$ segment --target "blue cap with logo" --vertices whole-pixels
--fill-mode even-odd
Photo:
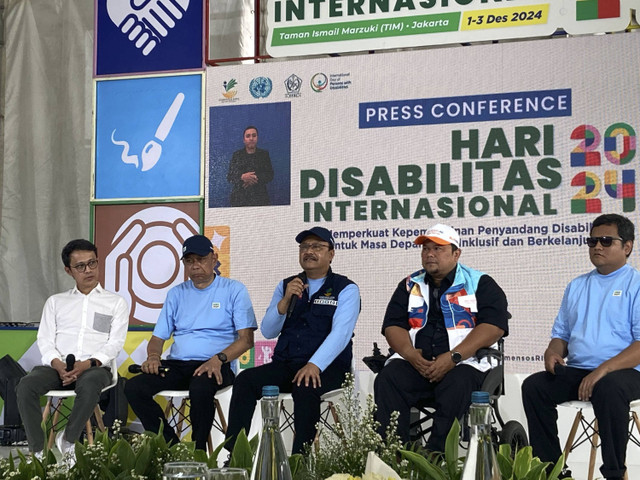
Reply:
[[[195,254],[201,256],[205,256],[214,251],[213,246],[210,240],[206,236],[202,235],[195,235],[184,240],[182,251],[182,258],[189,254]]]
[[[307,236],[314,235],[325,241],[329,243],[332,249],[335,247],[334,241],[331,232],[327,229],[323,227],[316,226],[309,229],[301,232],[295,237],[296,243],[301,243]]]

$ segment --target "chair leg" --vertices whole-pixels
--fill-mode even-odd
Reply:
[[[593,480],[593,478],[595,467],[596,456],[598,445],[599,436],[598,431],[598,423],[597,418],[594,423],[594,430],[591,436],[590,441],[590,455],[588,475],[588,480]]]
[[[571,452],[576,433],[582,419],[582,410],[579,410],[575,417],[575,418],[565,445],[564,453],[565,465],[567,464],[567,460],[570,452]]]
[[[221,428],[222,433],[226,435],[227,431],[227,425],[223,410],[221,406],[219,401],[216,399],[214,399],[214,403],[215,407],[218,417]]]
[[[87,437],[87,441],[89,445],[93,445],[94,443],[94,439],[92,427],[91,422],[91,416],[87,421],[85,425],[85,428]]]
[[[93,414],[96,420],[97,428],[98,428],[100,432],[104,432],[106,429],[105,425],[103,420],[102,413],[99,406],[98,405],[94,408],[94,412]]]
[[[48,442],[47,446],[50,450],[52,448],[55,440],[56,431],[55,428],[59,420],[60,414],[60,408],[62,408],[62,403],[64,399],[60,398],[54,406],[53,406],[54,410]],[[53,405],[53,401],[52,404]]]
[[[176,432],[179,438],[181,438],[183,427],[182,427],[186,417],[185,413],[186,411],[187,403],[187,399],[183,398],[180,405],[178,409],[178,418],[176,426],[177,432]]]

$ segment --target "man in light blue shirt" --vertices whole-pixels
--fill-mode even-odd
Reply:
[[[322,227],[314,227],[297,234],[296,240],[299,244],[299,260],[303,272],[296,276],[291,276],[279,282],[261,325],[261,332],[267,338],[278,338],[271,363],[243,371],[235,381],[230,406],[227,449],[231,452],[237,435],[243,428],[248,432],[257,400],[261,397],[262,385],[278,385],[281,392],[291,392],[294,402],[294,425],[295,435],[292,453],[301,453],[305,444],[311,442],[315,436],[320,414],[321,395],[329,391],[340,388],[352,362],[352,336],[360,309],[360,298],[358,286],[346,277],[333,272],[330,266],[335,253],[333,239],[330,231]]]
[[[551,341],[544,355],[545,371],[537,373],[526,379],[522,386],[523,402],[528,421],[530,441],[535,455],[543,461],[556,462],[562,453],[558,437],[556,405],[566,401],[579,400],[591,402],[597,419],[601,440],[603,464],[600,470],[605,479],[622,479],[626,470],[625,461],[628,436],[629,402],[640,397],[640,272],[625,263],[633,248],[634,236],[634,224],[627,218],[614,213],[596,217],[587,240],[591,262],[596,269],[575,279],[566,288],[560,309],[552,328]],[[571,473],[566,468],[561,478],[569,477]]]
[[[161,406],[152,399],[160,390],[189,390],[192,437],[198,449],[205,450],[214,416],[214,396],[217,391],[233,383],[234,374],[229,363],[253,347],[253,334],[257,324],[251,301],[246,287],[240,282],[215,275],[214,271],[218,258],[209,239],[201,234],[184,240],[182,261],[190,279],[169,291],[151,338],[147,347],[147,358],[140,368],[147,374],[129,379],[125,388],[127,399],[146,430],[157,432],[163,422],[163,434],[168,443],[176,443],[180,440],[165,418]],[[164,343],[173,335],[174,340],[167,360],[161,361]],[[169,367],[169,372],[162,372],[160,367]]]

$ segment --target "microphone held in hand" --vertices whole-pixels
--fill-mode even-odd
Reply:
[[[68,354],[66,358],[66,371],[68,372],[73,370],[76,359],[74,354]]]
[[[128,367],[129,374],[130,373],[136,374],[140,373],[144,373],[142,370],[141,365],[135,364],[133,364]],[[159,366],[158,368],[158,372],[161,373],[167,373],[170,369],[169,367],[165,366]]]
[[[291,297],[289,305],[287,310],[286,319],[289,319],[294,311],[298,296],[294,294]],[[305,272],[304,271],[297,275],[298,278],[302,280],[303,284],[303,285],[307,283],[307,277]]]

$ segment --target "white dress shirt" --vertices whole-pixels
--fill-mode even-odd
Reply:
[[[120,296],[105,290],[99,284],[86,296],[75,287],[68,291],[51,296],[46,300],[37,336],[37,343],[42,356],[42,364],[49,366],[54,358],[58,358],[64,362],[68,354],[74,354],[77,362],[93,358],[105,365],[115,358],[123,348],[128,328],[129,308],[125,300]]]

